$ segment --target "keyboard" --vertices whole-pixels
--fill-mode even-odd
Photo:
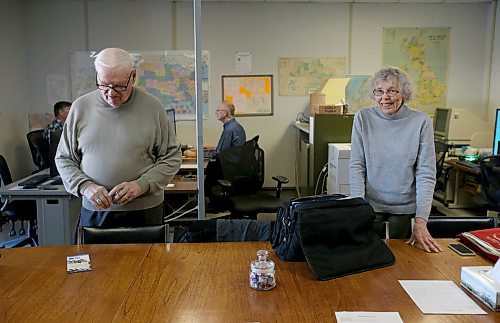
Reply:
[[[37,175],[33,176],[26,180],[19,183],[17,185],[23,188],[33,188],[42,183],[47,181],[49,179],[49,175],[47,174],[39,174],[41,175]]]
[[[480,166],[479,163],[469,161],[465,160],[457,160],[456,163],[467,167],[474,168],[478,168]]]
[[[61,185],[63,184],[62,181],[61,177],[58,175],[54,177],[50,177],[52,178],[48,179],[47,184],[50,185]]]

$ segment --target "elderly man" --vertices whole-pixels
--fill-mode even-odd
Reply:
[[[50,133],[58,130],[62,130],[65,121],[69,113],[71,105],[71,102],[64,101],[60,101],[54,104],[54,114],[55,118],[44,130],[43,137],[47,140],[49,140]]]
[[[73,102],[72,111],[65,124],[56,157],[56,164],[67,191],[75,195],[82,195],[83,199],[79,222],[79,226],[104,226],[108,227],[153,225],[163,223],[163,208],[164,190],[181,165],[181,151],[172,126],[162,105],[155,97],[133,86],[136,79],[133,59],[126,51],[116,48],[109,48],[101,51],[95,59],[96,85],[98,89],[82,96]]]
[[[222,101],[218,106],[216,110],[216,118],[223,123],[223,131],[216,147],[204,147],[204,158],[217,158],[217,155],[222,151],[234,146],[243,145],[246,141],[246,136],[244,128],[237,122],[234,115],[235,113],[235,108],[233,104],[227,101]],[[183,154],[187,157],[196,157],[196,152],[191,150],[186,150]]]

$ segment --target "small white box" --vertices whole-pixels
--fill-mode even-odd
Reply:
[[[461,267],[461,275],[460,284],[471,293],[494,311],[500,311],[500,284],[494,282],[490,276],[485,273],[492,269],[492,266],[472,266],[470,267]]]
[[[341,194],[350,195],[350,185],[349,170],[350,158],[351,144],[329,143],[328,146],[328,170],[327,193],[330,194]]]

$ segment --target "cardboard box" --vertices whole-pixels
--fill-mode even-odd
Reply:
[[[461,267],[461,274],[460,285],[466,289],[490,308],[495,311],[500,311],[500,284],[495,283],[491,277],[485,273],[492,269],[492,266],[473,266],[469,267]]]
[[[334,78],[325,80],[317,90],[310,94],[310,114],[343,114],[345,109],[345,88],[349,80],[348,78],[339,78],[333,79]]]
[[[344,109],[344,105],[313,105],[312,108],[311,113],[314,114],[343,114]]]

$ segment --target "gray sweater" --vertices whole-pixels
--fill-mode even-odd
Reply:
[[[436,165],[432,122],[427,114],[410,109],[404,104],[398,112],[390,116],[386,115],[377,107],[369,108],[358,111],[355,116],[352,134],[352,142],[350,162],[350,186],[352,196],[365,198],[376,212],[384,212],[396,214],[411,214],[415,213],[417,217],[428,219],[430,212],[435,184]]]
[[[109,210],[115,211],[147,209],[159,205],[163,200],[165,188],[180,167],[182,156],[173,128],[161,103],[153,96],[135,87],[128,101],[118,108],[112,108],[101,97],[97,89],[75,100],[65,124],[56,156],[56,164],[66,189],[71,194],[78,195],[92,182],[106,187],[108,191],[119,183],[136,180],[144,194],[125,205],[113,204]],[[82,204],[86,209],[97,210],[85,197]]]

